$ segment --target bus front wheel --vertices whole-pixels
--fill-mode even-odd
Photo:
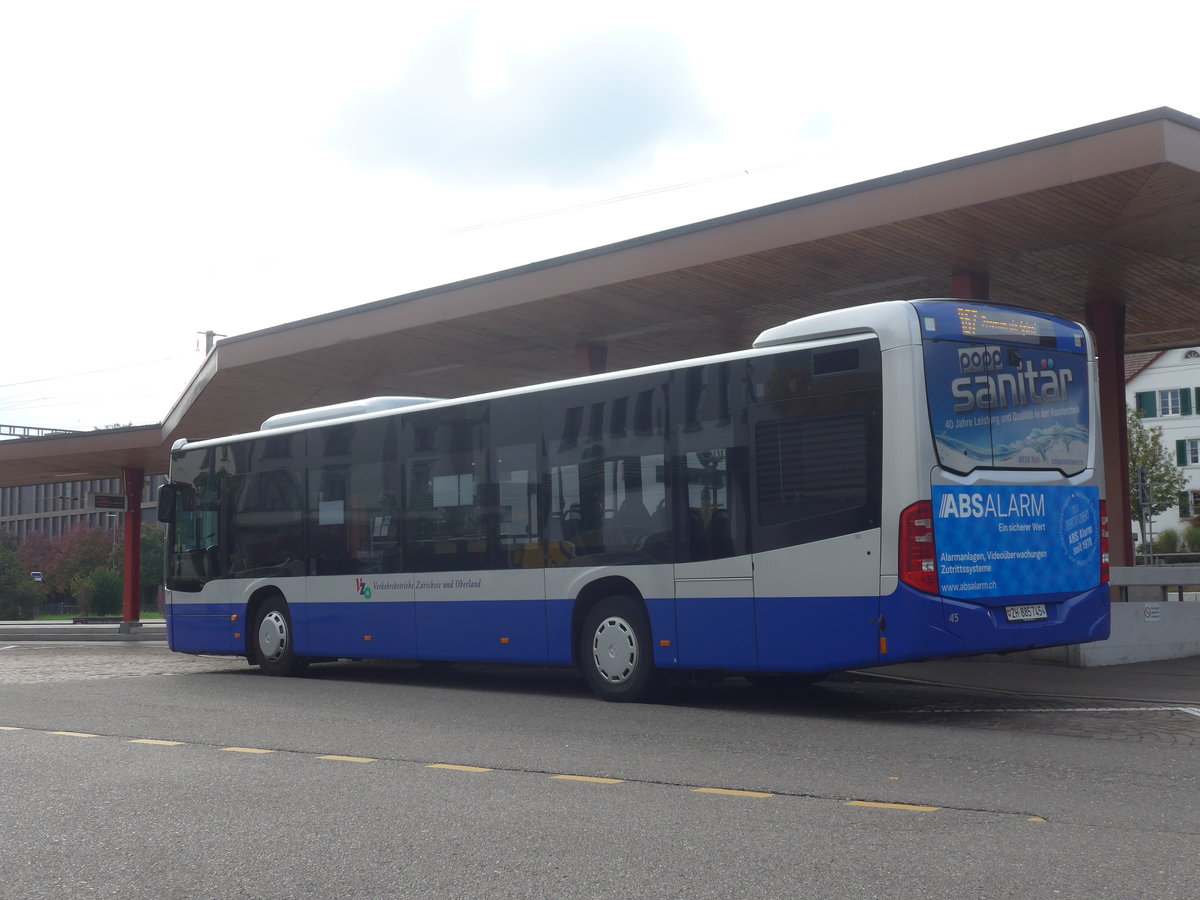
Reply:
[[[302,673],[306,667],[306,662],[295,655],[294,634],[288,605],[281,595],[276,594],[267,598],[258,611],[253,632],[255,657],[261,672],[268,675],[289,676]]]
[[[601,699],[620,702],[636,702],[649,699],[657,685],[652,652],[648,617],[642,604],[637,598],[629,596],[615,596],[602,599],[585,617],[579,639],[579,659],[585,679],[591,688]]]

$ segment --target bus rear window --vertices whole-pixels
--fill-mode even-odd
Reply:
[[[1031,469],[1054,469],[1071,475],[1086,468],[1089,455],[1089,385],[1086,354],[1069,350],[968,341],[926,339],[924,346],[926,388],[933,435],[940,465],[963,474],[978,468]]]

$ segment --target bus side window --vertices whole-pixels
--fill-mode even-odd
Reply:
[[[675,456],[672,461],[679,526],[676,544],[680,562],[726,558],[748,553],[748,465],[746,416],[747,370],[743,362],[727,362],[688,368],[673,377],[673,408],[682,412],[673,424]]]
[[[753,380],[760,400],[751,407],[754,505],[754,550],[759,552],[863,531],[880,525],[882,495],[882,388],[879,345],[872,339],[845,345],[836,354],[798,351],[760,362]]]
[[[666,433],[667,375],[639,375],[597,383],[580,392],[551,392],[544,397],[543,432],[548,460],[550,504],[549,515],[561,528],[567,559],[548,559],[546,564],[643,564],[671,561],[673,548],[667,497]]]
[[[406,571],[438,571],[477,570],[491,567],[492,542],[488,530],[496,502],[495,483],[488,480],[489,458],[488,454],[490,409],[485,401],[453,408],[418,411],[404,417],[404,433],[408,446],[408,487],[404,519]]]
[[[397,421],[391,420],[327,426],[309,436],[309,478],[306,516],[307,570],[310,575],[388,573],[400,571],[400,518],[397,499],[403,474],[398,458]]]
[[[234,445],[222,501],[222,550],[228,562],[230,575],[237,576],[262,570],[273,575],[294,576],[305,575],[303,534],[304,524],[304,486],[300,467],[303,463],[304,435],[283,435]]]
[[[494,531],[491,538],[495,542],[494,565],[498,568],[540,568],[544,563],[543,555],[551,551],[544,549],[540,528],[541,514],[539,507],[537,446],[534,442],[496,447],[492,463],[493,475],[495,479],[495,506],[490,510]]]

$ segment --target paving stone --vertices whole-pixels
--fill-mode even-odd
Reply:
[[[42,643],[24,642],[8,644],[0,643],[0,684],[26,684],[167,674],[178,674],[246,669],[245,660],[223,657],[202,657],[173,653],[161,642],[72,643],[66,642]]]

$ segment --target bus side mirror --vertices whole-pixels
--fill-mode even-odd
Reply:
[[[184,510],[191,509],[193,504],[189,502],[193,494],[190,485],[174,483],[166,483],[161,486],[159,490],[157,508],[157,520],[165,523],[174,521],[175,513],[180,501]]]
[[[167,483],[160,486],[157,501],[157,521],[165,523],[170,522],[173,518],[175,507],[175,503],[177,492],[177,486],[171,483]]]

